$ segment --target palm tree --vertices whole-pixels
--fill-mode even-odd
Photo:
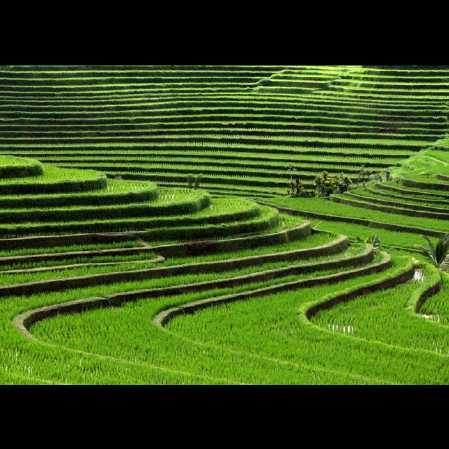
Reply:
[[[434,266],[444,271],[449,271],[449,233],[441,237],[434,245],[428,236],[422,236],[427,242],[427,247],[422,245],[415,245],[416,248],[418,248],[430,259]]]
[[[381,243],[380,238],[376,235],[371,235],[371,236],[367,238],[366,243],[371,244],[373,247],[375,251],[379,251],[381,247]]]

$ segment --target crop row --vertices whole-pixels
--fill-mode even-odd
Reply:
[[[346,139],[355,139],[359,138],[368,139],[375,139],[390,135],[396,137],[399,135],[405,140],[422,141],[426,140],[433,141],[439,136],[438,134],[420,133],[406,133],[402,135],[398,130],[387,130],[376,132],[371,132],[345,131],[337,129],[333,130],[322,130],[318,129],[300,130],[281,130],[250,128],[240,128],[228,129],[226,125],[222,127],[205,128],[199,127],[192,127],[173,129],[137,129],[121,131],[117,131],[113,129],[101,130],[53,131],[4,131],[2,134],[2,139],[15,138],[22,138],[25,134],[27,139],[33,138],[37,140],[47,137],[53,138],[59,138],[62,142],[66,139],[93,137],[97,139],[115,137],[122,138],[135,137],[133,138],[146,137],[149,133],[153,136],[175,136],[180,135],[184,137],[186,133],[192,132],[196,136],[204,134],[206,136],[219,133],[223,136],[227,137],[235,135],[239,136],[243,135],[261,137],[278,137],[287,138],[294,137],[301,138],[326,137],[328,134],[331,138]]]
[[[290,114],[307,113],[329,115],[339,114],[357,116],[365,118],[384,116],[389,117],[426,119],[433,121],[433,117],[442,121],[446,115],[444,107],[426,107],[425,109],[408,105],[394,104],[394,107],[365,105],[358,103],[353,105],[340,102],[321,101],[317,103],[310,101],[303,102],[299,101],[292,102],[287,99],[271,100],[264,97],[262,99],[244,96],[240,99],[235,95],[231,97],[219,97],[209,99],[205,96],[180,99],[169,97],[164,101],[150,101],[146,99],[140,99],[116,102],[113,98],[109,104],[94,101],[83,104],[78,101],[68,101],[49,104],[29,103],[25,104],[18,102],[5,100],[1,105],[1,110],[3,114],[22,112],[23,115],[28,116],[38,113],[44,117],[57,113],[64,115],[83,114],[110,114],[114,112],[129,113],[135,114],[142,110],[149,115],[176,115],[183,111],[192,113],[206,111],[217,113],[235,113],[239,111],[269,113]]]
[[[138,150],[140,154],[183,154],[190,152],[194,154],[202,150],[219,154],[227,153],[236,156],[241,153],[244,157],[247,153],[254,154],[258,149],[262,157],[290,156],[297,157],[317,155],[322,156],[324,161],[327,156],[334,157],[347,157],[369,158],[373,160],[397,160],[402,157],[409,157],[412,152],[419,152],[419,147],[408,150],[404,149],[399,145],[392,148],[378,148],[374,145],[368,146],[364,148],[357,145],[353,148],[346,144],[339,146],[294,145],[286,146],[266,144],[264,146],[244,143],[239,144],[235,143],[216,143],[208,145],[204,141],[189,142],[188,145],[174,142],[158,143],[129,143],[125,144],[112,142],[108,144],[103,143],[78,145],[62,143],[58,145],[54,144],[44,145],[29,144],[6,145],[0,143],[0,153],[32,157],[36,154],[60,155],[69,152],[82,152],[88,155],[95,154],[113,154],[119,150],[124,154]]]
[[[289,132],[310,131],[315,127],[322,132],[345,132],[353,134],[372,133],[400,133],[418,135],[436,135],[445,128],[441,125],[439,130],[431,125],[420,124],[420,127],[412,127],[403,122],[395,124],[390,130],[387,122],[358,124],[353,121],[344,120],[340,123],[317,123],[323,120],[313,120],[309,116],[305,120],[293,119],[289,121],[280,121],[282,117],[272,116],[243,115],[235,116],[220,115],[216,116],[188,116],[175,121],[169,118],[165,122],[163,117],[157,117],[154,122],[143,118],[126,119],[120,120],[95,121],[88,120],[77,123],[73,121],[68,122],[62,121],[39,121],[39,124],[25,121],[13,122],[0,122],[0,129],[11,133],[15,132],[44,133],[52,132],[61,134],[83,132],[103,132],[108,131],[112,132],[125,131],[142,132],[147,129],[158,133],[164,130],[179,131],[186,128],[197,129],[204,129],[208,127],[227,130],[231,126],[238,126],[240,130],[248,130],[254,132]]]

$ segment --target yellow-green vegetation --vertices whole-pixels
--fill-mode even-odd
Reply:
[[[172,66],[2,66],[0,73],[0,384],[449,384],[448,289],[449,243],[449,141],[448,133],[449,71],[448,67],[393,66]]]

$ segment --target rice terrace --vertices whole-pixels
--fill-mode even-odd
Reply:
[[[305,66],[241,65],[31,66],[0,66],[0,384],[252,385],[265,384],[316,385],[394,385],[449,384],[449,66]]]

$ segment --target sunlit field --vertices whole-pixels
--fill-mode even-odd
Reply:
[[[257,385],[413,385],[449,384],[449,66],[251,66],[225,65],[117,66],[0,66],[0,384]]]

